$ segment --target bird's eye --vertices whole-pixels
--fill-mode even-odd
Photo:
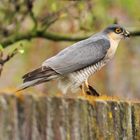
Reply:
[[[121,33],[122,31],[122,29],[120,28],[116,28],[115,31],[117,34]]]

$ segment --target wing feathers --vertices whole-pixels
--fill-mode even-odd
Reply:
[[[78,70],[82,69],[86,67],[94,64],[98,62],[104,58],[110,46],[110,41],[105,38],[104,38],[101,36],[100,38],[98,37],[89,38],[89,39],[81,41],[63,50],[56,55],[57,56],[52,57],[44,62],[43,65],[44,66],[48,66],[55,70],[58,73],[63,74],[61,75],[66,74],[77,71]]]
[[[28,73],[23,76],[23,81],[24,83],[30,81],[38,79],[43,78],[50,80],[51,78],[52,77],[58,75],[58,73],[54,71],[54,70],[49,67],[47,67],[43,66],[39,68],[32,71]]]

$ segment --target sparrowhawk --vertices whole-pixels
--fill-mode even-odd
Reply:
[[[69,89],[73,92],[77,91],[77,89],[81,87],[83,92],[85,91],[85,87],[92,90],[90,84],[89,86],[87,81],[89,77],[97,71],[99,70],[111,60],[115,53],[119,43],[121,39],[122,39],[129,36],[129,32],[127,31],[121,26],[117,24],[112,24],[114,25],[109,26],[102,31],[84,40],[78,42],[70,46],[59,52],[59,53],[43,62],[41,66],[38,68],[28,73],[23,76],[23,81],[24,83],[20,86],[19,90],[20,90],[36,85],[56,79],[58,80],[58,86],[64,94],[67,93],[68,89]]]

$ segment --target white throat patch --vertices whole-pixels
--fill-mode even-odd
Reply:
[[[117,37],[119,36],[114,33],[110,33],[108,36],[110,41],[110,47],[107,53],[107,56],[110,60],[114,55],[115,53],[119,43],[122,38],[121,37]]]

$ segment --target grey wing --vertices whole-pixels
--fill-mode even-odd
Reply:
[[[81,69],[94,64],[103,59],[105,56],[110,46],[109,40],[105,38],[100,38],[102,39],[95,40],[91,38],[84,40],[77,43],[63,50],[59,53],[53,57],[50,58],[43,63],[43,66],[48,66],[50,67],[58,73],[61,74],[65,74],[73,72]]]

